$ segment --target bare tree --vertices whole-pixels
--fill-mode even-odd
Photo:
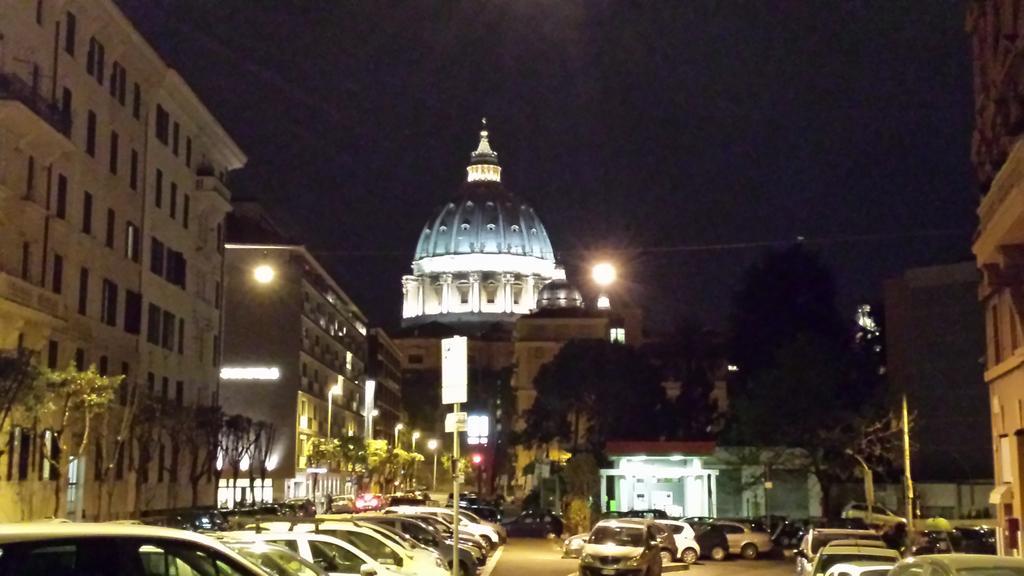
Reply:
[[[197,506],[199,502],[199,486],[203,478],[214,476],[219,480],[219,470],[216,470],[216,463],[221,447],[221,441],[224,425],[224,414],[220,407],[215,405],[205,406],[196,405],[185,409],[191,416],[194,425],[184,431],[181,437],[183,454],[188,461],[188,476],[192,494],[191,498],[192,506]]]
[[[21,405],[26,397],[31,391],[33,385],[38,382],[40,374],[32,362],[32,352],[26,349],[20,348],[16,350],[0,352],[0,431],[4,430],[5,426],[13,411]],[[4,454],[2,448],[0,448],[0,455]]]
[[[223,432],[224,438],[224,463],[231,468],[231,485],[234,492],[237,488],[237,482],[240,475],[243,460],[250,455],[253,442],[253,421],[244,415],[234,414],[226,418]]]
[[[107,410],[103,415],[97,440],[99,448],[95,465],[98,467],[97,480],[99,484],[99,503],[97,511],[101,518],[110,518],[112,513],[113,499],[117,480],[122,479],[125,466],[126,453],[130,448],[132,427],[140,401],[140,388],[137,384],[122,381],[119,390],[120,399],[119,418],[114,417],[115,410]]]
[[[273,423],[265,421],[258,421],[253,424],[253,439],[251,463],[249,470],[250,479],[251,501],[256,502],[255,481],[258,476],[260,487],[264,485],[271,461],[273,449],[276,439],[276,428]]]

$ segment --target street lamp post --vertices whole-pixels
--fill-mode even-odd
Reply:
[[[327,440],[330,441],[332,434],[332,419],[333,397],[335,394],[340,395],[342,392],[342,387],[339,382],[329,389],[328,394],[328,407],[327,430]]]
[[[432,491],[436,491],[437,458],[437,453],[438,441],[435,439],[430,439],[427,443],[428,449],[433,452],[433,462],[432,485]]]
[[[373,438],[374,425],[373,422],[374,417],[379,416],[379,410],[375,408],[370,411],[368,422],[368,429],[365,433],[367,440],[372,440]]]
[[[858,461],[862,468],[864,479],[864,484],[866,507],[867,508],[865,522],[870,526],[873,520],[874,498],[873,472],[862,457],[847,449],[846,453]]]
[[[399,433],[404,427],[404,423],[397,423],[394,428],[394,447],[396,450],[399,446]]]

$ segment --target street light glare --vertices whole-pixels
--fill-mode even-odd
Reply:
[[[436,439],[430,439],[427,443],[427,448],[432,451],[437,449],[438,445],[438,443]]]
[[[268,284],[274,280],[276,273],[273,267],[267,264],[263,264],[256,267],[253,271],[253,276],[256,281],[261,284]]]
[[[617,270],[613,264],[606,262],[602,262],[593,266],[592,271],[592,278],[596,284],[603,287],[607,287],[616,281],[617,277]]]
[[[395,426],[395,431],[400,430],[404,428],[404,424],[402,423],[397,423]]]

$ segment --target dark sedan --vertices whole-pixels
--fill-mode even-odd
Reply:
[[[560,536],[563,530],[563,521],[550,511],[542,511],[526,510],[515,518],[502,523],[509,536],[535,537]]]

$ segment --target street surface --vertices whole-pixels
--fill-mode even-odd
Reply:
[[[561,559],[560,539],[510,538],[490,573],[485,572],[482,576],[576,576],[577,560]],[[703,560],[690,567],[690,571],[678,573],[699,576],[726,576],[751,574],[761,576],[791,576],[795,572],[793,560],[759,560],[753,561],[733,560],[717,562]],[[663,570],[666,574],[682,568],[672,565]]]

